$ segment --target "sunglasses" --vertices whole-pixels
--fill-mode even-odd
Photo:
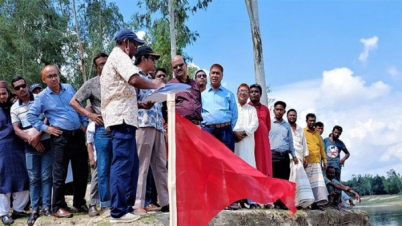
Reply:
[[[182,64],[179,64],[175,66],[172,67],[175,71],[178,67],[183,68],[184,64],[185,63],[180,63]]]
[[[16,86],[15,85],[14,90],[17,91],[21,89],[22,88],[23,89],[27,87],[27,84],[21,84],[23,85]]]
[[[198,74],[197,73],[196,78],[202,78],[200,77],[205,78],[208,76],[205,74]]]
[[[156,75],[157,78],[161,78],[162,77],[166,78],[166,74],[160,74]]]

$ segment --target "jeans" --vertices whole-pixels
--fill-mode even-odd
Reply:
[[[75,130],[74,132],[64,131],[60,136],[51,136],[51,145],[54,152],[53,171],[53,211],[56,212],[61,208],[67,208],[64,195],[65,187],[65,180],[67,176],[67,171],[70,158],[72,167],[74,191],[73,204],[74,207],[80,207],[86,203],[85,196],[87,185],[88,173],[88,155],[85,144],[85,138],[84,133],[80,130]]]
[[[202,127],[203,130],[206,131],[211,134],[215,137],[220,141],[226,145],[232,152],[234,152],[235,146],[234,135],[232,127],[230,125],[225,127],[219,128],[214,128]]]
[[[97,159],[98,187],[100,204],[101,208],[105,208],[110,207],[111,203],[110,190],[110,171],[112,159],[112,143],[111,134],[107,132],[104,126],[96,126],[95,129],[94,144],[96,149],[97,155]]]
[[[46,152],[43,153],[39,152],[34,153],[30,152],[26,152],[26,166],[29,178],[30,184],[30,197],[31,199],[32,211],[40,212],[39,211],[40,200],[42,196],[42,209],[51,209],[51,204],[52,174],[53,152],[50,147],[50,140],[46,140],[41,142],[45,147]],[[30,146],[27,143],[26,146]]]
[[[139,161],[136,144],[136,127],[125,124],[112,126],[110,126],[111,132],[113,151],[113,157],[111,167],[111,176],[110,180],[111,202],[111,216],[114,218],[119,218],[128,213],[133,211],[133,206],[135,202],[138,179],[139,167]]]

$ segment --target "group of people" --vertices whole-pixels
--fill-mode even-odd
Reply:
[[[32,226],[40,215],[68,218],[73,216],[64,196],[66,178],[70,162],[74,185],[73,206],[76,211],[88,213],[90,217],[99,215],[98,204],[104,214],[111,216],[110,222],[131,222],[150,211],[169,211],[166,160],[167,151],[166,142],[167,109],[165,103],[156,103],[143,101],[153,90],[167,83],[181,83],[190,85],[188,92],[176,93],[176,112],[215,137],[246,162],[267,176],[289,180],[291,172],[296,173],[297,195],[297,205],[304,208],[313,204],[305,201],[304,194],[308,190],[314,194],[314,206],[321,209],[337,201],[341,190],[350,192],[358,196],[352,189],[340,183],[341,167],[350,154],[339,137],[343,128],[336,126],[328,138],[322,140],[319,130],[320,126],[314,114],[307,114],[307,126],[304,130],[296,124],[297,116],[296,109],[287,110],[288,122],[283,119],[287,105],[281,101],[276,102],[273,110],[275,117],[271,120],[269,109],[259,101],[263,90],[259,84],[239,86],[236,95],[221,85],[225,69],[219,64],[212,64],[209,73],[210,86],[207,82],[207,73],[202,70],[196,71],[194,80],[188,76],[186,60],[180,54],[172,58],[171,63],[174,78],[167,82],[166,69],[154,67],[161,54],[156,53],[130,30],[122,28],[115,37],[116,45],[109,55],[101,52],[94,57],[93,64],[98,74],[83,84],[76,93],[72,85],[60,83],[60,71],[54,65],[46,65],[40,72],[42,81],[48,86],[41,91],[38,83],[29,88],[24,78],[17,75],[10,83],[16,97],[15,103],[7,82],[0,80],[0,217],[4,225],[12,224],[15,218],[28,217],[27,224]],[[235,210],[246,204],[251,208],[261,208],[261,204],[248,200],[231,203],[227,209]],[[89,170],[88,163],[93,168],[89,206],[85,199]],[[29,215],[23,211],[30,199],[32,210]],[[279,208],[287,208],[278,200],[274,205]],[[340,151],[345,152],[345,156],[340,160]],[[14,211],[9,216],[11,205]],[[322,174],[322,167],[326,170],[326,174]]]

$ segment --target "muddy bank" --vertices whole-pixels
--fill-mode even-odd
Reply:
[[[222,211],[210,222],[210,226],[241,226],[246,225],[255,226],[259,225],[284,226],[313,226],[338,225],[361,226],[370,225],[368,215],[365,211],[354,209],[356,210],[346,210],[338,211],[330,209],[324,211],[312,210],[314,211],[298,211],[294,216],[290,217],[287,211],[269,210],[250,210],[228,211]],[[34,226],[69,226],[73,225],[82,226],[103,226],[112,225],[109,223],[110,217],[102,217],[102,216],[91,218],[83,214],[75,214],[73,218],[67,219],[57,219],[53,217],[40,217]],[[137,226],[147,226],[151,225],[160,226],[169,226],[169,215],[166,213],[153,213],[141,218],[137,221],[132,223],[120,223],[114,225],[126,226],[130,225]],[[18,226],[26,225],[26,219],[20,219],[12,225]]]

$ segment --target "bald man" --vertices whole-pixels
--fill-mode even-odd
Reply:
[[[76,112],[69,104],[70,101],[75,94],[74,89],[70,84],[60,84],[60,74],[58,69],[52,65],[48,65],[43,68],[41,72],[42,80],[48,87],[38,95],[27,114],[28,121],[33,127],[39,131],[44,131],[51,135],[51,147],[54,152],[53,171],[53,216],[60,218],[69,218],[73,215],[68,211],[64,196],[64,188],[68,165],[71,159],[73,173],[74,193],[73,206],[80,212],[88,213],[88,208],[86,205],[85,196],[88,174],[88,156],[85,144],[85,133],[88,122],[88,118]],[[37,117],[43,113],[50,123],[47,125]]]

